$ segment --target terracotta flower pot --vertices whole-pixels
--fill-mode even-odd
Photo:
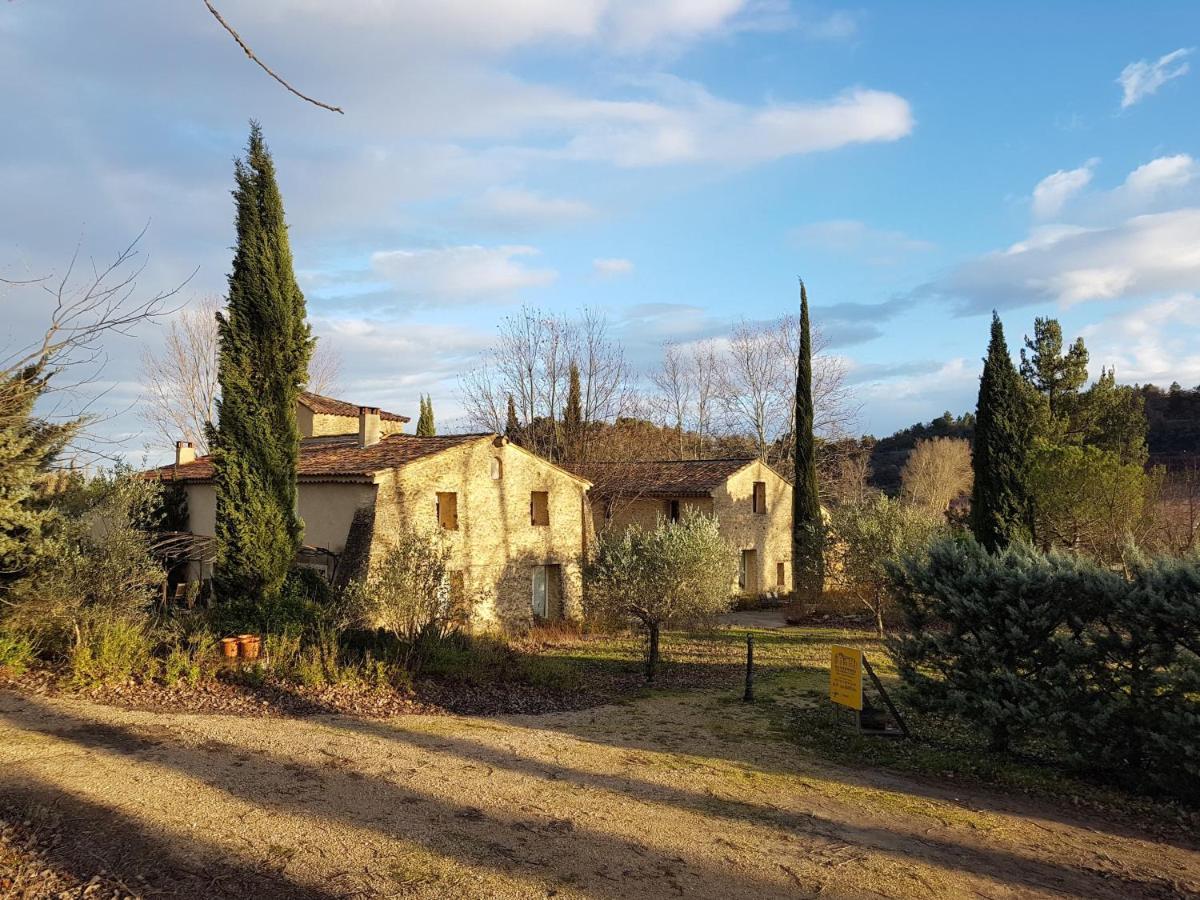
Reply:
[[[239,635],[237,640],[238,650],[241,657],[248,660],[254,660],[258,658],[261,644],[259,636],[251,634]]]
[[[239,647],[239,642],[237,638],[222,638],[220,642],[222,653],[225,658],[237,658]]]

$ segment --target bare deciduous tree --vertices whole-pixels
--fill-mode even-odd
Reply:
[[[767,324],[742,321],[733,329],[725,361],[719,396],[730,428],[750,434],[759,457],[769,462],[785,465],[790,458],[791,441],[787,440],[794,428],[795,381],[799,347],[799,319],[794,316],[786,316]],[[841,437],[851,427],[858,413],[845,380],[845,367],[840,359],[827,353],[827,343],[818,329],[814,332],[812,365],[813,377],[814,431],[826,440]]]
[[[208,294],[181,311],[169,322],[163,347],[159,350],[145,349],[142,356],[141,379],[145,392],[139,410],[141,417],[164,446],[170,447],[178,440],[192,441],[201,455],[207,453],[206,426],[213,418],[219,393],[217,370],[218,347],[216,313],[223,308],[222,298]],[[309,363],[308,390],[321,394],[333,393],[336,389],[342,360],[334,347],[319,339]]]
[[[731,428],[748,431],[754,443],[756,454],[766,461],[770,444],[778,433],[788,413],[783,408],[784,395],[780,386],[788,375],[784,358],[779,352],[776,337],[772,332],[757,325],[743,320],[735,326],[730,336],[721,394],[722,402]]]
[[[687,359],[679,346],[674,343],[666,343],[664,347],[660,367],[650,375],[651,381],[655,387],[654,405],[664,423],[676,432],[678,444],[678,459],[685,459],[685,430],[692,420],[696,388]]]
[[[719,394],[721,366],[719,356],[714,342],[710,339],[693,343],[689,360],[691,376],[694,380],[696,394],[694,427],[697,441],[696,453],[698,458],[704,458],[707,439],[711,438],[714,430],[714,418]]]
[[[206,424],[212,421],[219,389],[217,374],[217,332],[215,316],[222,306],[220,298],[210,295],[202,298],[170,321],[162,350],[143,349],[141,381],[145,392],[139,412],[144,422],[151,427],[164,446],[171,446],[179,439],[193,442],[201,454],[207,453]]]
[[[81,453],[85,444],[93,448],[104,441],[88,429],[100,419],[89,411],[98,398],[95,387],[106,362],[104,343],[112,335],[129,335],[138,324],[164,314],[170,301],[187,282],[168,290],[157,292],[147,297],[137,297],[137,281],[146,264],[138,247],[146,232],[145,228],[105,266],[92,260],[85,275],[78,272],[81,247],[77,246],[61,277],[50,275],[24,280],[0,279],[0,287],[34,296],[13,301],[29,308],[38,306],[38,294],[49,302],[49,322],[39,338],[0,357],[0,385],[21,385],[20,373],[34,371],[47,382],[41,390],[43,419],[81,420],[74,447]],[[0,418],[0,428],[13,423]],[[0,410],[12,405],[0,402]],[[57,397],[48,405],[44,398]]]
[[[629,377],[622,347],[608,336],[607,320],[600,314],[585,309],[575,321],[525,306],[519,312],[502,320],[496,345],[487,352],[480,367],[460,378],[460,390],[468,420],[476,427],[499,432],[504,430],[508,398],[511,394],[522,431],[521,441],[531,450],[554,460],[558,454],[558,424],[566,397],[570,366],[574,361],[580,369],[583,428],[582,454],[587,458],[594,423],[615,420],[629,402]]]
[[[944,514],[954,499],[970,492],[973,479],[970,444],[966,439],[940,437],[917,442],[904,466],[901,476],[902,493],[906,500],[936,515]]]

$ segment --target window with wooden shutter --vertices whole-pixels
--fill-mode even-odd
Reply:
[[[538,526],[547,526],[550,524],[549,519],[549,511],[548,492],[542,491],[531,491],[530,508],[531,525]]]
[[[766,494],[766,483],[761,481],[756,481],[753,485],[752,506],[753,512],[757,514],[765,514],[767,511]]]
[[[446,530],[458,530],[457,493],[451,492],[437,492],[436,497],[436,508],[437,516],[440,527]]]

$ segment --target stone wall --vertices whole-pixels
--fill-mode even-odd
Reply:
[[[792,489],[790,484],[762,462],[756,461],[737,472],[715,491],[713,497],[714,511],[719,519],[722,533],[738,552],[749,549],[756,550],[757,593],[788,592],[791,588],[791,517]],[[766,513],[758,513],[753,510],[753,486],[756,481],[764,481],[766,488]],[[778,563],[783,563],[783,585],[777,585]]]
[[[442,530],[451,550],[451,570],[461,574],[461,590],[470,606],[472,627],[517,629],[533,624],[532,603],[533,567],[558,565],[561,576],[561,612],[565,618],[578,619],[582,613],[582,557],[585,546],[585,483],[515,445],[495,442],[490,436],[414,462],[379,484],[373,558],[377,558],[383,543],[400,528],[437,529],[436,496],[440,491],[457,493],[458,530]],[[533,526],[530,517],[531,491],[546,491],[549,496],[549,526]]]
[[[670,517],[671,499],[653,498],[606,498],[597,496],[592,498],[591,503],[595,533],[599,534],[607,530],[622,531],[635,524],[645,530],[655,529],[660,519]],[[713,513],[713,500],[709,497],[678,497],[681,517],[689,510],[709,514]]]
[[[754,574],[758,590],[742,591],[735,579],[731,585],[732,592],[765,594],[791,591],[791,513],[792,491],[790,484],[765,464],[755,461],[738,471],[712,493],[711,497],[679,497],[681,516],[689,509],[717,516],[723,537],[740,555],[743,550],[755,550]],[[590,500],[595,533],[611,530],[621,531],[633,525],[652,530],[670,511],[670,500],[657,498],[608,499],[594,495]],[[753,486],[756,481],[764,481],[766,494],[766,513],[756,513],[753,508]],[[783,585],[779,585],[778,566],[783,563]]]

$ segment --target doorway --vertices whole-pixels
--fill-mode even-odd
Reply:
[[[535,619],[546,620],[553,620],[562,618],[562,603],[561,599],[562,587],[561,565],[556,564],[534,566],[532,570],[532,612]]]
[[[754,594],[759,593],[759,585],[757,559],[757,549],[743,549],[741,553],[739,571],[739,586],[745,593]]]

